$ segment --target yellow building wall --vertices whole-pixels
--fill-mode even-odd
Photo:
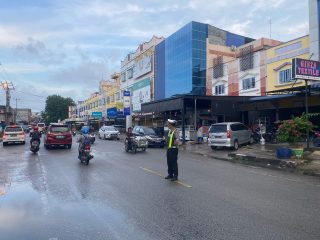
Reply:
[[[92,96],[88,99],[85,100],[85,105],[91,106],[90,105],[90,104],[94,104],[95,102],[99,101],[99,95],[96,95]],[[90,109],[87,110],[91,112],[98,110],[99,106],[96,106]]]
[[[282,84],[279,83],[279,71],[289,69],[293,66],[291,64],[293,58],[298,58],[309,59],[309,36],[305,36],[300,38],[292,40],[288,42],[281,44],[276,47],[271,48],[267,50],[267,92],[286,89],[292,88],[293,81],[288,83]],[[305,84],[304,81],[298,80],[294,85],[294,87],[302,86]]]
[[[111,108],[116,107],[116,99],[115,94],[118,92],[119,88],[118,86],[110,86],[107,91],[107,96],[109,96],[110,97],[110,101],[111,102],[107,103],[107,108]],[[112,95],[113,97],[113,101],[111,101],[111,97]]]

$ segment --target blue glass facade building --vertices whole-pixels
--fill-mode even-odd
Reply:
[[[216,28],[207,24],[196,22],[190,22],[167,38],[155,47],[155,100],[159,100],[180,94],[205,95],[206,93],[206,77],[207,55],[206,42],[209,37],[215,36],[211,39],[218,39],[218,44],[229,46],[233,45],[238,46],[242,45],[254,39],[251,39]]]

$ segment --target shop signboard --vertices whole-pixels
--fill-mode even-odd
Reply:
[[[102,112],[92,112],[91,116],[94,118],[102,118]]]
[[[300,79],[311,80],[320,81],[320,62],[311,60],[298,58],[294,58],[293,60],[292,58],[292,78],[295,79]]]
[[[117,108],[115,107],[111,108],[108,108],[107,111],[107,118],[112,119],[117,117]]]
[[[117,101],[116,106],[118,110],[118,111],[122,111],[124,107],[124,103],[122,102],[118,102]]]
[[[123,102],[124,115],[127,116],[131,114],[130,111],[131,106],[130,91],[124,91],[123,96],[124,94],[123,98],[124,104]]]
[[[108,108],[107,111],[107,118],[112,119],[119,118],[123,118],[124,115],[122,110],[119,110],[115,107],[111,108]]]
[[[142,103],[146,103],[151,101],[151,85],[150,87],[151,82],[150,78],[147,78],[138,82],[133,85],[133,94],[132,98],[133,112],[140,112],[141,110],[141,105]]]
[[[135,78],[139,78],[139,77],[148,73],[152,71],[152,67],[153,57],[152,51],[147,51],[147,52],[142,54],[135,59],[134,70],[134,72],[133,77]]]

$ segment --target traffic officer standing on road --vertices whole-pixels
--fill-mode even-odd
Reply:
[[[168,174],[169,175],[165,177],[165,179],[169,179],[172,181],[176,181],[178,178],[178,166],[177,162],[178,158],[178,147],[180,143],[179,140],[179,131],[175,128],[176,122],[175,120],[168,119],[168,126],[169,130],[168,139],[167,158]]]

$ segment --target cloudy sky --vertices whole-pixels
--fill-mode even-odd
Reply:
[[[12,92],[12,98],[19,98],[18,107],[30,107],[37,112],[44,109],[46,96],[53,94],[71,97],[75,100],[85,99],[94,91],[98,90],[98,82],[102,79],[107,79],[112,72],[120,70],[120,62],[128,52],[135,50],[138,44],[148,40],[154,35],[167,37],[178,29],[192,20],[207,23],[226,30],[255,38],[269,37],[269,18],[272,18],[272,38],[285,41],[308,34],[308,1],[286,0],[165,0],[158,1],[140,0],[130,1],[108,0],[14,0],[0,0],[0,81],[13,81],[16,90]],[[4,105],[4,91],[0,90],[0,105]]]

